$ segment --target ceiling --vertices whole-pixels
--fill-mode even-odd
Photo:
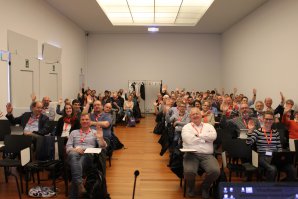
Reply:
[[[161,27],[159,32],[168,33],[200,33],[219,34],[223,32],[255,10],[269,0],[215,0],[209,9],[195,27]],[[49,4],[84,30],[90,33],[147,33],[147,27],[137,26],[113,26],[95,0],[44,0]]]

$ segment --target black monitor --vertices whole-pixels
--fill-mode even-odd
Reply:
[[[219,193],[220,199],[298,199],[298,183],[274,182],[251,182],[237,183],[225,182],[221,182],[219,185]]]

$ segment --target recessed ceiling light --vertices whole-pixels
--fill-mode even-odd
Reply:
[[[151,32],[158,32],[159,30],[159,28],[155,27],[148,27],[148,31]]]
[[[96,0],[105,13],[108,18],[114,26],[123,26],[127,25],[140,26],[156,25],[161,26],[195,26],[207,10],[210,7],[214,0]]]

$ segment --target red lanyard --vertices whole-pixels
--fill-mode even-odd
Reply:
[[[199,130],[201,131],[198,131],[195,125],[193,124],[195,123],[191,123],[192,127],[196,130],[198,136],[202,131],[203,127],[203,123],[201,123],[200,127],[202,125],[201,129]]]
[[[94,114],[95,118],[95,121],[98,121],[98,118],[102,115],[100,114],[96,114],[98,115]]]
[[[91,131],[90,127],[86,133],[85,131],[85,136],[83,136],[83,132],[81,128],[80,130],[80,142],[83,143],[88,134],[91,132]]]
[[[71,118],[69,118],[65,117],[64,120],[64,127],[65,125],[64,131],[67,131],[67,128],[70,123],[71,125]]]
[[[32,115],[29,119],[29,122],[28,120],[27,124],[32,125],[32,123],[33,123],[39,119],[39,116],[34,118],[33,117]]]
[[[247,129],[248,129],[248,125],[246,121],[244,120],[246,119],[242,119],[244,124],[246,128]]]
[[[271,145],[272,139],[272,130],[270,130],[270,138],[268,139],[266,131],[263,131],[264,134],[266,138],[266,140],[269,146],[270,143]]]
[[[68,128],[69,123],[64,123],[64,125],[65,127],[63,131],[67,131],[67,126]]]

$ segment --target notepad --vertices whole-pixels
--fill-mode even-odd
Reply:
[[[247,139],[247,135],[248,129],[240,129],[239,137],[237,138],[242,139]]]
[[[85,153],[89,153],[100,154],[102,150],[101,148],[88,148],[83,152]]]
[[[183,152],[196,152],[196,150],[195,149],[191,149],[181,148],[180,151]]]
[[[258,167],[258,153],[256,151],[252,150],[252,164],[253,166]]]
[[[290,151],[296,151],[295,144],[295,140],[293,139],[289,139],[289,147]]]

